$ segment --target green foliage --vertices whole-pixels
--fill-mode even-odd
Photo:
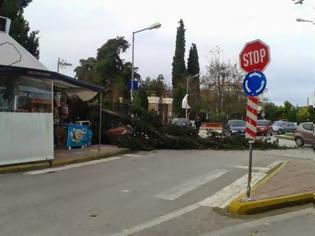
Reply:
[[[145,81],[140,81],[140,85],[138,90],[136,91],[135,92],[134,100],[133,104],[137,107],[138,107],[146,111],[148,108],[148,101],[147,97],[150,96],[154,96],[163,97],[167,91],[168,87],[165,83],[165,79],[163,75],[161,73],[156,79],[152,79],[148,76]]]
[[[192,76],[198,74],[199,74],[200,70],[199,63],[198,51],[197,50],[196,44],[192,44],[191,48],[190,48],[188,60],[187,65],[187,70],[188,74]]]
[[[180,116],[184,115],[185,111],[182,108],[182,100],[184,97],[186,93],[186,84],[182,82],[180,83],[178,83],[176,88],[173,87],[173,113],[174,113]]]
[[[195,129],[191,127],[178,126],[176,125],[169,124],[167,125],[166,125],[161,128],[161,132],[166,135],[170,136],[189,137],[198,137],[198,131]]]
[[[24,12],[24,8],[28,6],[28,4],[33,0],[0,0],[0,15],[11,19],[11,23],[10,34],[14,39],[24,47],[33,55],[37,58],[39,58],[39,40],[38,36],[39,31],[30,31],[29,23],[25,19],[23,14]]]
[[[297,121],[298,123],[307,121],[311,121],[310,120],[311,117],[309,112],[307,108],[300,108],[297,113]]]
[[[167,88],[167,86],[164,81],[165,81],[165,79],[163,75],[161,73],[156,79],[152,79],[149,77],[148,76],[144,82],[143,82],[141,86],[147,90],[148,94],[148,96],[153,95],[159,97],[160,97],[164,96]]]
[[[86,81],[89,82],[96,84],[101,84],[100,80],[99,75],[96,70],[96,66],[98,61],[97,59],[93,57],[90,57],[86,59],[82,59],[79,61],[81,65],[75,68],[76,77],[80,80]]]
[[[129,42],[123,38],[125,37],[117,37],[113,39],[110,39],[98,49],[96,57],[90,57],[86,59],[81,59],[80,64],[76,69],[75,67],[76,77],[80,80],[82,80],[90,82],[101,85],[105,88],[105,102],[110,104],[119,102],[119,98],[123,96],[123,102],[129,101],[129,91],[127,85],[131,78],[131,70],[132,66],[130,62],[126,62],[120,57],[122,52],[124,54],[129,47]],[[135,72],[134,77],[135,79],[139,79],[140,75]]]
[[[177,89],[183,85],[181,84],[185,83],[186,76],[185,55],[185,31],[184,24],[182,20],[180,20],[179,23],[179,27],[177,28],[176,43],[175,50],[175,54],[173,58],[172,69],[172,83],[173,91],[175,91],[175,94],[173,94],[173,112],[177,114],[181,113],[181,102],[183,98],[185,93],[183,93],[181,89]]]
[[[266,119],[272,120],[273,121],[278,120],[278,107],[273,103],[269,102],[265,104],[264,105],[264,110]]]
[[[283,105],[278,106],[273,103],[264,103],[263,107],[265,114],[266,119],[273,120],[271,121],[279,120],[284,119],[282,120],[287,120],[292,122],[296,122],[300,123],[301,122],[310,121],[315,122],[315,114],[313,106],[303,107],[298,108],[300,107],[295,106],[288,101],[285,101]]]
[[[200,94],[200,81],[199,76],[198,76],[191,79],[190,78],[189,85],[190,93],[189,99],[189,103],[192,109],[193,114],[194,113],[198,113],[200,110],[200,101],[201,103]],[[193,76],[200,73],[199,60],[196,44],[192,44],[191,48],[190,48],[187,66],[187,71],[190,76]]]
[[[165,149],[230,149],[241,150],[248,149],[248,140],[242,137],[224,137],[216,135],[204,139],[199,137],[195,129],[188,127],[183,127],[172,125],[163,126],[157,113],[153,112],[148,113],[139,113],[132,119],[130,124],[131,128],[131,133],[122,137],[117,140],[117,144],[121,147],[129,148],[133,150],[142,150]],[[255,149],[267,149],[278,148],[277,143],[269,143],[265,141],[259,141],[255,141]]]

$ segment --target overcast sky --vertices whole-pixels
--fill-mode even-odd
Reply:
[[[266,95],[270,100],[278,104],[288,100],[297,105],[305,105],[308,96],[312,103],[315,87],[315,25],[296,22],[296,18],[301,17],[309,19],[315,19],[314,0],[306,0],[304,5],[294,5],[291,0],[162,0],[157,1],[143,0],[124,1],[120,0],[34,0],[25,11],[25,15],[30,24],[31,29],[40,31],[40,60],[51,70],[56,70],[57,58],[60,57],[75,65],[71,68],[61,69],[62,73],[74,76],[73,70],[78,64],[80,59],[96,55],[96,50],[109,39],[119,36],[124,36],[131,43],[132,32],[146,27],[158,21],[163,25],[160,29],[142,32],[136,35],[135,54],[135,66],[139,67],[142,78],[149,76],[154,77],[161,73],[166,77],[167,82],[171,84],[171,66],[175,48],[176,29],[179,19],[183,19],[186,30],[186,58],[191,43],[197,43],[201,73],[205,74],[205,67],[209,62],[212,55],[209,51],[218,46],[223,50],[222,59],[238,63],[238,55],[245,43],[258,38],[269,44],[271,53],[271,62],[265,71],[267,82],[268,91]],[[130,49],[123,58],[130,61],[131,55]]]

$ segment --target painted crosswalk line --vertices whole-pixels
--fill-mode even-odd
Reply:
[[[215,179],[228,172],[227,170],[216,169],[207,174],[193,179],[178,185],[163,192],[156,195],[154,196],[157,198],[167,200],[174,200],[195,189],[206,183]]]
[[[224,208],[228,206],[233,200],[242,194],[243,194],[247,191],[246,190],[248,175],[246,174],[229,185],[225,187],[224,188],[213,195],[207,198],[200,203],[200,205],[210,207],[215,207]],[[267,175],[265,173],[257,172],[253,172],[252,175],[252,186],[256,184],[259,181]]]
[[[40,170],[31,171],[25,172],[25,174],[30,175],[37,175],[42,174],[51,173],[59,171],[67,170],[68,169],[75,168],[92,165],[98,164],[111,161],[121,159],[122,157],[120,156],[116,156],[118,157],[113,157],[104,159],[96,160],[91,161],[82,163],[72,164],[67,165],[59,167],[48,168]]]

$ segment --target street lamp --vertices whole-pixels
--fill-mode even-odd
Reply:
[[[199,76],[199,73],[192,76],[188,76],[186,80],[186,106],[185,104],[186,108],[186,113],[185,113],[186,115],[185,116],[187,120],[188,116],[188,85],[189,79],[191,79]]]
[[[157,29],[161,27],[161,24],[159,23],[155,23],[150,26],[146,28],[136,31],[135,30],[132,34],[132,63],[131,78],[131,82],[130,91],[131,103],[133,100],[133,90],[134,74],[134,45],[135,39],[134,41],[135,34],[143,31],[148,30]]]

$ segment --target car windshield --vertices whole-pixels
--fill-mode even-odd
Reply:
[[[257,123],[258,126],[266,126],[268,123],[268,121],[266,120],[258,120]]]
[[[233,127],[240,126],[241,127],[245,126],[245,122],[242,120],[233,120],[229,122],[229,125]]]
[[[284,123],[280,121],[276,121],[272,124],[275,125],[282,125]]]

